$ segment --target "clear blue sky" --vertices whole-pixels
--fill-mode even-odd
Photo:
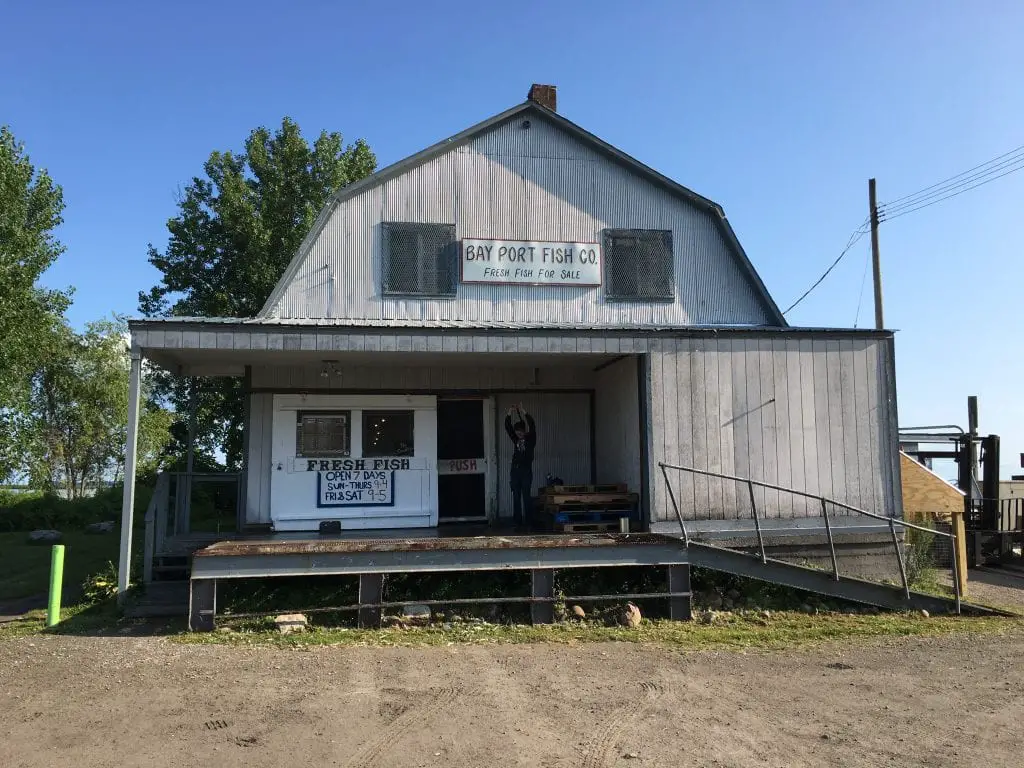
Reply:
[[[722,205],[777,302],[785,307],[824,270],[867,214],[866,178],[877,176],[880,201],[893,200],[1024,144],[1024,4],[1015,0],[870,2],[658,2],[376,3],[306,2],[44,3],[7,0],[3,9],[4,45],[0,50],[0,117],[64,188],[67,209],[60,235],[68,251],[45,278],[50,285],[76,287],[71,319],[76,325],[111,312],[135,313],[137,292],[154,284],[158,275],[146,262],[146,243],[163,245],[177,195],[211,150],[239,148],[250,129],[292,116],[310,136],[324,128],[368,139],[383,166],[522,100],[532,81],[558,84],[560,111],[595,134]],[[896,329],[901,424],[964,422],[967,394],[980,395],[982,431],[1003,434],[1004,474],[1014,469],[1024,445],[1024,412],[1020,394],[1024,365],[1019,332],[1024,272],[1020,255],[1024,171],[881,226],[887,326]],[[816,292],[788,317],[794,325],[853,325],[869,243],[865,238]],[[860,311],[861,327],[872,323],[870,281]]]

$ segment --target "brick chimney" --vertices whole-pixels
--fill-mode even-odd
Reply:
[[[552,111],[557,111],[556,85],[533,84],[529,90],[528,99]]]

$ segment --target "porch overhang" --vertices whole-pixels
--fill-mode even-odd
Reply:
[[[575,356],[580,364],[592,362],[596,365],[619,356],[658,351],[666,339],[758,335],[784,335],[790,338],[857,338],[892,337],[892,331],[754,326],[624,327],[569,326],[565,327],[465,324],[418,321],[416,325],[400,325],[401,321],[358,321],[323,324],[256,319],[204,318],[131,320],[132,350],[166,370],[186,376],[243,376],[247,366],[313,363],[343,357],[349,363],[399,362],[410,365],[442,358],[445,364],[479,364],[485,355],[490,361],[528,365],[556,353],[565,365]]]

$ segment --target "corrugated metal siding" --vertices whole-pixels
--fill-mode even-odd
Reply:
[[[891,339],[795,339],[779,338],[686,339],[665,340],[650,357],[651,387],[652,468],[660,461],[746,477],[830,497],[877,514],[900,515],[892,458],[895,454],[895,410],[889,360]],[[670,472],[683,515],[689,519],[750,519],[750,505],[746,487],[733,481]],[[815,501],[768,489],[754,489],[759,514],[772,518],[815,517],[821,513]],[[652,474],[654,520],[675,519],[659,471]]]
[[[321,375],[323,366],[280,366],[252,367],[252,387],[259,389],[313,389],[380,390],[437,390],[560,389],[575,389],[592,388],[595,376],[589,368],[539,368],[535,380],[533,368],[473,366],[446,367],[442,366],[368,366],[364,367],[340,366],[326,378]]]
[[[598,483],[627,483],[631,491],[639,492],[641,483],[641,457],[639,395],[637,376],[637,357],[627,357],[596,373],[595,412],[596,444],[596,479]]]
[[[332,213],[308,255],[270,315],[283,318],[334,318],[404,322],[449,320],[483,323],[538,322],[556,326],[566,323],[611,326],[627,324],[672,326],[721,323],[762,324],[770,321],[758,295],[722,237],[713,214],[690,205],[641,178],[542,119],[533,119],[527,131],[516,119],[340,204]],[[390,220],[455,223],[458,237],[485,237],[565,241],[599,241],[602,228],[671,228],[675,245],[676,302],[670,304],[605,302],[600,288],[460,285],[456,299],[407,299],[380,296],[380,222]]]
[[[498,420],[498,485],[499,515],[505,517],[512,516],[511,494],[509,480],[511,468],[512,444],[504,429],[503,421],[508,408],[519,403],[534,417],[537,428],[537,440],[533,469],[533,493],[543,486],[547,474],[557,475],[568,484],[583,484],[591,482],[591,433],[590,398],[588,394],[516,393],[499,395],[496,399]]]
[[[248,451],[245,522],[249,524],[264,524],[270,522],[270,494],[272,427],[272,395],[259,393],[250,395]]]

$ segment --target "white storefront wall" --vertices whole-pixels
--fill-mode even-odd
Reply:
[[[272,455],[270,477],[270,517],[275,529],[281,531],[315,530],[322,521],[339,521],[343,530],[402,527],[429,527],[437,524],[437,435],[436,398],[432,396],[354,395],[309,394],[273,396]],[[296,425],[299,412],[327,413],[344,411],[350,413],[350,456],[297,456]],[[367,410],[413,411],[413,455],[390,457],[364,457],[362,421]]]

